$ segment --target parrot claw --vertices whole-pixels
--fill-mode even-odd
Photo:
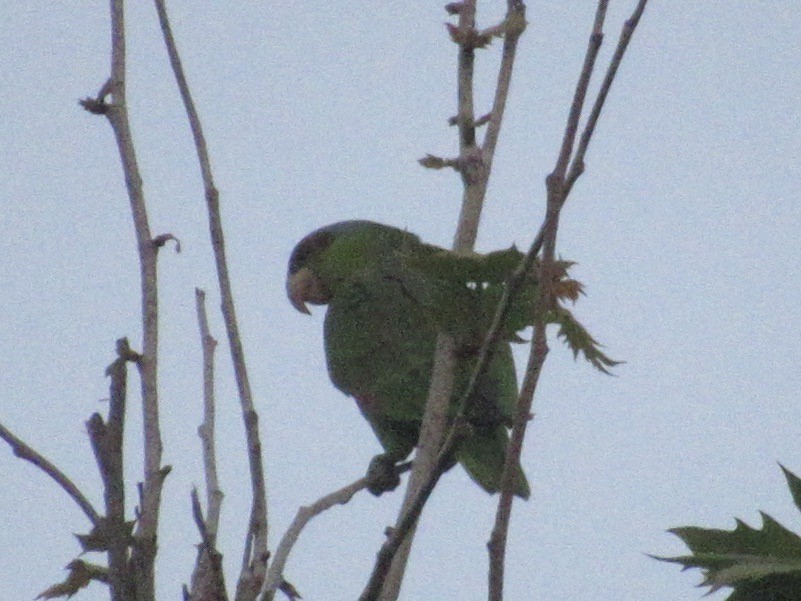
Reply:
[[[368,468],[366,477],[367,481],[367,488],[374,496],[379,496],[385,492],[393,491],[400,484],[400,477],[394,460],[386,454],[381,454],[374,457],[371,461]]]

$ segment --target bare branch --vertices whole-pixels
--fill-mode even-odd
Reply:
[[[347,504],[355,494],[366,488],[368,478],[360,478],[354,482],[322,497],[310,505],[301,507],[279,543],[268,570],[264,593],[261,598],[262,601],[271,601],[275,592],[279,589],[284,579],[283,573],[287,560],[303,529],[313,518],[337,505]],[[397,473],[401,474],[411,469],[411,461],[397,466]]]
[[[476,145],[473,98],[473,80],[475,49],[475,45],[469,43],[469,39],[476,34],[475,26],[476,0],[463,0],[458,15],[458,25],[449,27],[453,40],[459,45],[457,90],[458,108],[457,116],[459,129],[460,150],[463,152]],[[458,32],[459,36],[454,36],[454,32]]]
[[[255,599],[266,572],[268,556],[267,545],[268,526],[265,482],[257,413],[255,411],[235,309],[228,268],[219,202],[219,193],[214,183],[207,146],[199,117],[191,95],[171,29],[164,0],[154,0],[170,62],[185,107],[195,143],[204,186],[209,219],[210,233],[220,289],[222,309],[241,405],[247,440],[252,492],[252,504],[246,543],[236,596],[240,600]]]
[[[503,25],[505,33],[501,60],[492,111],[488,114],[488,124],[482,149],[488,173],[491,169],[492,162],[501,127],[502,120],[509,91],[518,42],[527,25],[525,16],[526,6],[521,0],[508,0],[507,5],[507,12]]]
[[[556,239],[561,209],[566,201],[573,184],[583,171],[583,159],[609,89],[628,42],[642,14],[647,0],[640,1],[632,17],[627,21],[619,43],[571,164],[571,155],[585,98],[599,49],[603,39],[603,28],[608,0],[599,0],[592,32],[566,126],[561,149],[554,169],[547,179],[547,207],[545,219],[530,250],[543,246],[542,267],[543,281],[548,282],[554,265]],[[548,353],[545,323],[540,321],[536,325],[524,381],[520,391],[514,423],[505,461],[501,490],[494,527],[488,544],[490,559],[489,582],[489,601],[503,600],[503,580],[506,544],[513,499],[515,466],[518,465],[528,422],[531,418],[533,399],[541,370]],[[551,286],[543,285],[540,290],[540,315],[554,302]],[[565,181],[569,164],[570,172]]]
[[[582,134],[566,180],[566,195],[570,192],[574,183],[585,169],[584,158],[606,99],[631,38],[638,24],[646,6],[648,0],[639,0],[635,10],[623,26],[618,43],[593,106]]]
[[[483,162],[480,150],[476,146],[473,98],[473,79],[476,29],[475,24],[476,0],[463,0],[458,6],[458,26],[448,25],[452,40],[458,44],[457,101],[457,122],[459,134],[460,155],[457,160],[464,187],[462,206],[453,245],[456,251],[472,250],[476,237],[483,199],[479,184],[484,179]],[[395,530],[404,522],[424,483],[430,479],[447,425],[447,418],[452,392],[453,371],[455,363],[453,339],[441,332],[437,338],[430,385],[413,467],[407,486],[403,503]],[[416,515],[396,545],[392,545],[392,554],[384,553],[385,560],[377,562],[363,598],[371,587],[377,593],[382,590],[380,601],[394,601],[398,597],[413,538],[409,530],[415,529]]]
[[[33,464],[58,484],[79,507],[84,513],[93,525],[97,525],[101,519],[101,517],[84,494],[78,488],[59,468],[15,435],[6,427],[0,424],[0,437],[8,443],[14,455]]]
[[[198,430],[198,434],[201,440],[206,484],[208,515],[205,524],[212,541],[215,542],[219,524],[220,511],[224,495],[220,489],[217,472],[215,442],[215,404],[214,381],[214,353],[218,342],[211,336],[205,306],[205,292],[197,287],[195,291],[197,312],[203,355],[203,377],[204,419]]]
[[[201,543],[198,553],[198,558],[193,576],[191,598],[200,601],[227,601],[228,597],[226,591],[224,575],[222,564],[222,554],[217,550],[214,535],[208,528],[208,521],[204,519],[198,496],[197,489],[193,488],[191,492],[191,501],[193,518],[201,536]]]
[[[151,236],[141,179],[128,118],[126,95],[126,53],[124,0],[110,0],[111,26],[111,70],[109,79],[101,88],[96,99],[80,102],[84,107],[94,113],[105,115],[112,127],[121,161],[132,214],[139,258],[142,314],[142,354],[137,363],[140,374],[144,431],[144,476],[134,552],[131,564],[137,566],[136,577],[137,596],[143,601],[155,600],[153,567],[155,559],[159,512],[163,484],[167,471],[161,466],[162,446],[159,419],[157,376],[158,338],[157,246]],[[106,102],[106,96],[110,96],[110,102]]]
[[[589,40],[584,62],[571,105],[569,115],[556,165],[551,177],[563,179],[571,157],[583,106],[587,93],[594,66],[603,38],[602,27],[608,4],[608,0],[599,0],[597,8],[593,30]]]
[[[549,350],[547,342],[545,322],[539,321],[535,326],[528,363],[520,393],[512,433],[506,455],[496,519],[488,545],[490,557],[489,584],[489,601],[503,601],[503,590],[506,544],[513,497],[515,471],[521,454],[527,424],[532,417],[531,407],[541,371]]]
[[[202,539],[191,581],[191,599],[227,599],[221,563],[222,557],[216,549],[216,543],[221,507],[224,495],[219,487],[217,472],[215,442],[214,353],[217,343],[210,333],[205,304],[205,293],[196,287],[195,292],[197,316],[200,333],[203,356],[203,393],[204,419],[197,432],[201,440],[206,488],[208,515],[204,520],[196,490],[192,490],[192,502],[193,514]]]
[[[105,371],[110,377],[110,402],[108,420],[105,424],[99,413],[92,414],[86,425],[103,483],[106,514],[104,521],[84,540],[97,538],[103,541],[101,550],[107,550],[109,562],[109,584],[112,601],[132,601],[136,598],[128,558],[131,541],[130,529],[125,520],[124,449],[123,440],[127,390],[127,362],[132,356],[142,359],[131,352],[127,338],[117,340],[117,358]]]

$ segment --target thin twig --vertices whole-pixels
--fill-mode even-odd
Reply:
[[[68,476],[45,457],[23,441],[0,423],[0,437],[7,442],[16,456],[31,463],[42,471],[60,486],[85,514],[91,523],[95,526],[99,523],[101,517],[88,499],[73,482]]]
[[[495,151],[501,128],[502,121],[509,92],[519,38],[526,29],[526,5],[520,0],[507,0],[507,12],[503,25],[505,33],[502,53],[493,106],[489,118],[482,148],[484,161],[488,175],[491,169]],[[488,182],[488,177],[484,189]]]
[[[197,316],[201,339],[203,358],[203,399],[204,415],[203,422],[197,431],[201,440],[206,488],[208,515],[205,521],[205,525],[212,541],[216,543],[221,507],[224,495],[219,486],[217,471],[215,440],[215,407],[214,376],[214,353],[218,342],[211,336],[205,305],[205,292],[197,287],[195,291]]]
[[[488,546],[490,555],[489,586],[489,601],[501,601],[503,597],[503,587],[506,541],[513,497],[511,493],[514,487],[515,474],[519,459],[525,434],[525,428],[519,430],[517,435],[513,432],[508,445],[497,514],[502,516],[501,520],[496,517],[496,526],[493,530]],[[518,401],[514,422],[527,424],[531,417],[531,404],[548,350],[545,324],[541,319],[535,325],[529,359]],[[511,494],[503,494],[509,490]]]
[[[219,204],[219,193],[214,183],[207,146],[198,114],[194,105],[168,19],[164,0],[154,0],[170,62],[187,114],[195,143],[203,181],[208,212],[210,233],[220,289],[222,310],[234,369],[246,432],[252,491],[252,501],[249,525],[239,580],[237,586],[236,599],[243,601],[254,599],[265,576],[269,554],[267,550],[268,525],[265,481],[257,414],[255,410],[234,303],[227,263],[223,230]]]
[[[205,306],[205,293],[196,287],[195,292],[198,324],[200,332],[203,357],[203,396],[204,418],[197,432],[201,440],[207,500],[207,518],[203,518],[196,489],[192,491],[192,502],[193,514],[202,539],[191,581],[190,597],[194,599],[228,599],[221,564],[222,557],[216,548],[216,544],[223,494],[219,487],[217,472],[215,441],[214,351],[218,342],[211,336]]]
[[[476,144],[473,96],[473,81],[475,48],[473,44],[464,41],[459,44],[458,59],[457,99],[458,111],[457,115],[459,134],[460,149],[462,153]],[[464,40],[470,37],[475,31],[476,0],[462,0],[458,21],[458,30]]]
[[[260,601],[271,601],[275,593],[284,581],[284,569],[290,554],[302,531],[313,518],[335,506],[348,503],[355,494],[367,487],[367,478],[363,477],[333,492],[322,497],[310,505],[300,507],[295,517],[279,543],[269,567],[264,592]],[[397,466],[398,475],[407,471],[412,467],[411,461]]]
[[[572,101],[560,151],[557,159],[556,166],[550,177],[560,179],[564,178],[573,151],[573,147],[577,133],[579,121],[597,56],[603,39],[602,27],[608,5],[608,0],[599,0],[596,12],[593,30],[590,36],[584,62]]]
[[[462,0],[459,14],[458,29],[463,41],[459,44],[457,80],[457,97],[458,101],[457,118],[460,145],[459,166],[463,184],[463,195],[460,213],[454,238],[453,249],[458,252],[469,252],[475,244],[484,198],[482,183],[488,178],[483,154],[476,144],[476,131],[473,95],[473,86],[475,51],[474,45],[468,41],[475,34],[476,26],[475,18],[477,0]]]
[[[639,0],[638,4],[631,16],[624,24],[618,43],[587,121],[566,179],[566,195],[571,191],[573,185],[585,168],[584,158],[601,112],[630,40],[642,16],[648,0]]]

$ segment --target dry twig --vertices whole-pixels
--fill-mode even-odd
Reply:
[[[189,597],[193,599],[210,599],[219,600],[227,598],[221,563],[222,557],[216,548],[216,544],[223,494],[219,487],[217,472],[215,441],[214,351],[218,342],[211,336],[205,306],[205,292],[196,288],[195,293],[198,324],[200,332],[203,360],[203,396],[204,418],[197,432],[201,440],[206,487],[207,517],[203,519],[202,512],[196,490],[192,490],[192,505],[194,518],[201,536],[202,543],[198,549],[198,554],[192,577]]]
[[[255,410],[234,303],[227,263],[223,230],[219,204],[219,193],[214,183],[207,146],[198,114],[191,95],[171,29],[164,0],[154,0],[170,62],[188,118],[196,147],[205,192],[209,221],[210,233],[220,289],[222,310],[241,404],[247,439],[252,493],[252,501],[248,532],[236,594],[236,600],[247,601],[255,599],[264,580],[269,555],[267,549],[267,514],[266,491],[257,414]]]
[[[228,601],[222,564],[222,554],[217,550],[214,535],[209,529],[210,520],[204,519],[197,491],[194,487],[191,493],[191,502],[193,518],[201,537],[201,542],[198,552],[198,558],[193,575],[190,599],[201,601]]]
[[[203,358],[203,398],[204,416],[202,424],[198,429],[198,435],[201,439],[206,487],[208,514],[205,524],[212,541],[216,541],[221,507],[224,495],[219,486],[217,470],[215,440],[215,408],[216,404],[214,388],[214,354],[217,344],[216,339],[211,335],[205,305],[205,292],[197,287],[195,291],[197,316],[200,333]]]
[[[8,443],[14,455],[33,464],[47,475],[60,486],[84,513],[93,525],[97,525],[101,517],[91,503],[69,477],[54,464],[19,438],[0,423],[0,437]]]
[[[96,526],[88,536],[79,537],[86,548],[88,541],[93,541],[98,550],[107,550],[109,563],[108,578],[111,599],[115,601],[133,601],[136,597],[131,567],[128,562],[129,550],[131,541],[129,525],[125,522],[125,504],[123,440],[127,389],[127,362],[132,356],[127,339],[117,340],[117,359],[105,370],[110,379],[109,416],[105,424],[99,413],[94,413],[87,422],[87,429],[103,483],[106,514],[100,525]]]
[[[315,517],[334,506],[348,503],[353,496],[367,487],[367,478],[363,477],[333,492],[322,497],[310,505],[300,507],[295,517],[279,543],[269,567],[262,601],[272,601],[275,592],[285,580],[283,574],[287,560],[303,529]],[[412,466],[411,461],[398,466],[396,473],[400,474],[409,470]]]

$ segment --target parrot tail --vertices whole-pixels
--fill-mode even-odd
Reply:
[[[489,493],[495,493],[500,491],[506,450],[508,442],[507,432],[505,426],[497,426],[482,430],[465,439],[456,454],[458,460],[473,480]],[[525,500],[530,497],[530,488],[522,468],[519,464],[516,469],[515,495]]]

